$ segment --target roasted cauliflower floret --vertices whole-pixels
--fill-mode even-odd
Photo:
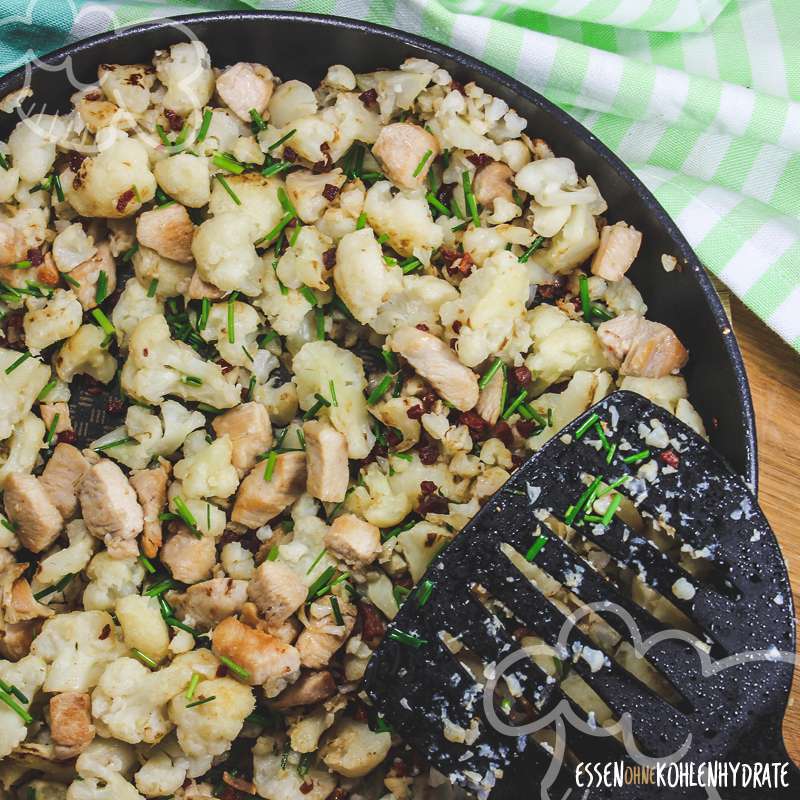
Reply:
[[[253,780],[259,795],[266,800],[326,800],[336,787],[336,780],[328,771],[312,765],[304,775],[300,775],[297,766],[301,755],[290,752],[285,761],[283,746],[271,736],[261,736],[253,749],[254,762]]]
[[[15,425],[21,421],[30,411],[38,395],[50,379],[50,369],[37,358],[29,358],[20,360],[22,353],[4,348],[0,348],[0,440],[8,439]],[[17,365],[12,371],[11,366],[19,361]]]
[[[0,661],[0,678],[5,684],[14,686],[27,698],[29,702],[23,702],[17,698],[18,705],[27,712],[30,702],[43,685],[46,674],[46,665],[42,658],[35,654],[31,654],[14,663],[7,661]],[[0,760],[9,755],[27,738],[28,731],[25,723],[21,717],[6,704],[0,704]]]
[[[85,323],[71,336],[64,343],[54,359],[54,367],[59,378],[68,384],[76,374],[87,374],[104,384],[110,382],[116,373],[117,361],[104,346],[106,335],[100,327]]]
[[[207,49],[203,43],[195,39],[189,42],[182,42],[172,45],[168,51],[161,51],[156,54],[154,61],[157,77],[167,89],[162,101],[164,107],[180,114],[186,114],[207,104],[213,93],[215,82]]]
[[[75,334],[81,325],[83,310],[80,304],[71,292],[58,288],[51,298],[46,300],[31,299],[28,304],[28,310],[23,319],[26,343],[30,351],[36,353],[48,347],[52,344]]]
[[[233,449],[230,437],[224,435],[208,444],[204,441],[200,448],[177,463],[174,468],[174,476],[182,482],[182,491],[184,496],[200,498],[211,497],[227,498],[235,492],[239,484],[238,472],[231,462]]]
[[[211,178],[207,161],[204,157],[192,155],[188,153],[178,153],[155,163],[154,174],[159,186],[171,197],[188,208],[201,208],[208,204],[211,194]]]

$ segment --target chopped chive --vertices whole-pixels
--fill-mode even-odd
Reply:
[[[397,585],[399,586],[394,586],[392,591],[393,597],[398,608],[399,609],[406,600],[411,593],[411,590],[405,587]]]
[[[331,396],[331,402],[334,407],[338,407],[338,400],[336,395],[335,384],[332,378],[329,382],[329,389]]]
[[[323,548],[314,560],[311,565],[305,574],[310,575],[321,560],[327,552],[327,550]]]
[[[95,452],[100,452],[120,446],[127,444],[131,442],[135,441],[133,437],[127,436],[117,440],[116,440],[100,445],[96,447],[92,448]]]
[[[9,170],[9,163],[7,159],[6,155],[1,152],[0,153],[0,167],[5,170]]]
[[[379,402],[390,386],[393,380],[392,375],[385,375],[379,384],[372,390],[367,399],[368,405],[372,406]]]
[[[356,226],[356,230],[362,230],[365,226],[367,221],[367,217],[366,212],[362,211],[357,220]]]
[[[317,298],[314,292],[309,286],[303,285],[298,290],[300,293],[312,307],[317,306],[318,302]]]
[[[267,560],[272,561],[277,560],[279,554],[279,550],[277,545],[273,545],[270,549],[267,556]]]
[[[575,432],[574,436],[575,440],[580,440],[599,419],[599,415],[596,413],[592,413],[578,428]]]
[[[227,302],[227,339],[230,344],[235,343],[235,309],[234,304],[238,295],[235,291],[231,295]]]
[[[241,345],[242,349],[249,361],[252,362],[254,361],[253,357],[248,350],[245,345]]]
[[[389,373],[396,373],[400,369],[394,352],[389,350],[381,349],[381,355]]]
[[[631,479],[631,475],[625,474],[615,480],[604,488],[600,489],[597,493],[598,498],[602,497],[615,489],[626,482]]]
[[[512,400],[507,409],[502,414],[502,419],[507,420],[525,400],[527,398],[528,392],[525,388]]]
[[[548,427],[553,427],[553,410],[550,406],[547,410],[547,423]]]
[[[480,379],[478,383],[479,388],[483,389],[487,386],[503,363],[501,358],[497,357],[487,371]]]
[[[0,700],[15,712],[23,721],[27,726],[33,722],[33,717],[8,694],[4,691],[0,689]]]
[[[156,293],[158,285],[158,278],[153,278],[150,283],[147,292],[147,297],[150,298],[154,297]]]
[[[60,417],[60,413],[55,413],[53,417],[52,421],[48,429],[45,440],[45,443],[48,447],[51,443],[55,434],[57,425]]]
[[[236,675],[244,680],[248,680],[250,677],[250,672],[226,656],[220,656],[218,659]]]
[[[31,353],[28,351],[26,351],[10,365],[4,370],[6,375],[10,374],[29,358],[31,357]]]
[[[637,463],[638,462],[649,458],[651,453],[649,449],[646,449],[633,454],[623,457],[622,461],[627,464]]]
[[[270,450],[266,460],[265,471],[264,469],[263,479],[266,483],[272,479],[277,459],[277,454],[276,450]]]
[[[429,192],[426,196],[427,202],[443,215],[447,216],[451,216],[451,210],[447,208],[444,204],[440,202],[433,192]]]
[[[305,438],[304,434],[301,428],[297,430],[297,437],[301,445],[301,449],[304,450],[306,449],[306,445]]]
[[[540,248],[544,241],[544,237],[540,236],[537,236],[532,243],[523,253],[518,259],[518,263],[527,263],[530,257],[533,252]]]
[[[332,609],[334,618],[338,626],[344,626],[344,621],[341,612],[339,604],[338,599],[335,595],[331,594],[330,597],[330,602]]]
[[[331,305],[349,320],[354,321],[355,319],[352,313],[346,305],[341,299],[338,295],[334,295]]]
[[[135,184],[133,185],[132,185],[131,189],[137,202],[137,203],[141,204],[142,202],[141,196],[139,192],[138,188]]]
[[[580,295],[583,317],[585,321],[590,322],[592,317],[590,296],[589,295],[588,278],[584,275],[579,276]]]
[[[252,121],[251,127],[255,135],[266,128],[266,124],[263,118],[256,108],[252,108],[248,111]]]
[[[139,244],[137,241],[133,246],[123,253],[122,257],[122,261],[126,263],[130,261],[135,254],[139,249]]]
[[[112,323],[101,309],[96,308],[91,311],[92,315],[107,336],[111,336],[115,333],[115,329]]]
[[[392,454],[393,456],[409,462],[413,460],[413,458],[411,454],[403,452],[396,452]]]
[[[280,173],[292,167],[292,163],[287,161],[278,161],[263,168],[260,174],[265,177],[269,177]]]
[[[182,125],[181,129],[178,134],[174,141],[173,146],[178,147],[184,144],[188,135],[188,124],[185,120]]]
[[[606,464],[610,464],[616,452],[618,447],[617,443],[613,443],[609,448],[606,457]]]
[[[182,376],[181,382],[187,385],[200,386],[204,383],[201,378],[194,376]]]
[[[64,202],[65,197],[62,185],[60,179],[59,175],[53,173],[53,186],[55,190],[58,202]]]
[[[270,145],[268,147],[268,152],[271,152],[278,147],[283,144],[293,136],[295,135],[297,129],[293,129],[286,134]]]
[[[173,609],[162,594],[157,598],[161,611],[162,616],[165,620],[172,619]]]
[[[544,546],[547,540],[547,536],[540,534],[528,550],[525,556],[526,561],[532,562]]]
[[[377,238],[377,242],[381,245],[385,244],[389,239],[389,235],[385,233],[383,233]]]
[[[416,258],[411,257],[400,264],[403,274],[408,274],[421,266],[421,262]]]
[[[451,228],[451,232],[456,232],[465,230],[467,226],[467,222],[465,221],[456,225]]]
[[[590,514],[585,514],[582,519],[583,522],[596,523],[602,523],[603,519],[600,515]]]
[[[67,573],[54,584],[34,594],[34,599],[39,600],[52,594],[62,592],[74,577],[75,573]]]
[[[6,683],[0,679],[0,690],[12,695],[19,699],[23,703],[28,704],[30,701],[28,697],[23,693],[15,685]]]
[[[13,533],[17,533],[17,528],[16,524],[9,521],[10,520],[4,518],[4,519],[0,520],[0,524],[8,530]]]
[[[205,698],[200,699],[186,704],[185,708],[187,709],[199,706],[207,703],[212,701],[216,699],[216,696],[212,696]]]
[[[210,301],[207,297],[202,299],[201,310],[197,324],[197,329],[200,331],[204,330],[207,324],[210,312]]]
[[[212,158],[212,162],[215,166],[237,175],[241,174],[246,167],[234,158],[224,153],[216,153]]]
[[[336,571],[335,566],[328,566],[309,587],[307,598],[307,602],[311,602],[318,597],[326,594],[329,590],[329,584]]]
[[[602,519],[602,525],[609,525],[613,518],[622,501],[622,495],[616,493],[612,499]]]
[[[571,525],[584,507],[589,507],[593,501],[594,496],[602,480],[600,477],[597,477],[587,489],[582,494],[575,505],[570,507],[566,513],[564,521],[567,525]]]
[[[324,310],[319,306],[314,309],[315,317],[316,336],[317,340],[321,341],[325,340],[325,321]]]
[[[163,145],[168,148],[172,146],[172,143],[168,137],[166,131],[160,123],[156,125],[156,130],[159,137]]]
[[[277,189],[277,196],[280,203],[285,212],[290,213],[295,217],[299,216],[296,209],[289,198],[285,189],[282,186]]]
[[[95,298],[97,304],[101,304],[105,300],[108,295],[108,275],[103,269],[99,273],[96,287]]]
[[[144,596],[151,597],[157,597],[176,586],[171,579],[166,579],[152,586],[144,592]]]
[[[415,635],[407,633],[398,629],[390,631],[389,638],[402,644],[418,648],[428,643],[428,641]]]
[[[57,384],[57,380],[53,379],[44,386],[37,396],[37,399],[40,401],[44,400],[47,396]]]
[[[608,451],[610,448],[610,443],[607,438],[605,432],[602,427],[602,424],[598,421],[594,427],[603,446],[604,450]]]
[[[289,247],[294,247],[296,243],[303,226],[299,222],[295,227],[289,242]]]
[[[430,158],[432,154],[432,150],[428,149],[424,154],[422,158],[416,167],[413,173],[413,177],[418,177],[424,168],[427,162]]]
[[[8,265],[7,269],[27,269],[32,266],[32,262],[29,260],[22,260],[9,265]]]
[[[462,174],[462,178],[465,197],[467,207],[475,227],[480,227],[480,219],[478,211],[477,202],[472,188],[469,170],[465,170]]]
[[[419,608],[423,607],[428,602],[436,583],[428,579],[425,579],[416,592],[416,601]]]
[[[454,195],[450,203],[449,215],[456,217],[462,220],[465,220],[465,216],[462,212]],[[463,225],[466,226],[466,220]]]
[[[137,648],[131,648],[131,654],[136,658],[143,664],[151,669],[157,669],[157,662]]]
[[[201,679],[201,675],[198,673],[194,673],[191,678],[185,696],[187,700],[191,700],[193,697],[196,689]]]
[[[591,304],[591,313],[593,317],[598,319],[602,321],[607,321],[613,319],[615,315],[604,308],[595,304]]]
[[[255,242],[255,246],[260,246],[264,243],[268,246],[282,233],[284,229],[294,218],[291,213],[286,213],[272,230],[260,239]]]
[[[379,172],[368,172],[366,173],[362,173],[360,177],[361,177],[362,181],[373,181],[384,180],[385,176]]]
[[[219,173],[214,176],[218,181],[220,183],[236,205],[241,205],[241,201],[229,184],[227,180]]]
[[[302,418],[305,421],[307,421],[314,418],[321,409],[325,406],[330,405],[324,398],[317,400],[304,414]]]
[[[144,555],[140,554],[138,558],[139,561],[148,573],[152,574],[156,574],[156,568],[148,558]]]
[[[197,523],[196,519],[182,498],[178,496],[176,496],[173,501],[177,512],[180,517],[191,530],[197,538],[202,538],[202,534],[197,529]]]
[[[199,128],[196,140],[197,144],[204,141],[207,135],[212,119],[213,112],[207,108],[204,112],[200,128]]]

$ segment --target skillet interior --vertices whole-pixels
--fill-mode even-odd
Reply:
[[[179,22],[160,20],[87,39],[50,54],[42,60],[49,67],[20,68],[0,80],[0,97],[29,81],[35,95],[24,106],[28,113],[66,111],[75,86],[67,70],[54,68],[70,58],[72,74],[83,83],[95,82],[97,64],[148,62],[154,50],[187,39],[189,30],[208,46],[214,65],[249,60],[266,62],[277,75],[317,83],[331,64],[344,63],[359,72],[394,66],[409,56],[427,57],[443,66],[462,84],[474,80],[492,94],[505,100],[530,122],[526,132],[547,140],[558,154],[574,159],[580,174],[592,174],[608,202],[610,223],[622,218],[643,232],[643,247],[630,274],[649,307],[648,318],[669,324],[692,353],[685,371],[691,400],[706,422],[714,446],[755,488],[757,480],[755,424],[749,389],[739,349],[718,298],[694,252],[653,196],[622,162],[581,125],[528,87],[468,56],[405,33],[375,25],[333,17],[277,12],[223,12],[179,17]],[[662,253],[675,255],[683,265],[682,272],[665,273],[659,261]],[[0,118],[0,136],[5,140],[18,119],[15,113]]]

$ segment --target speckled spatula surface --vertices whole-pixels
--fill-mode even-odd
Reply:
[[[565,754],[548,797],[560,797],[573,782],[576,761],[631,760],[634,752],[661,759],[680,752],[682,762],[785,760],[779,730],[793,669],[780,653],[794,653],[794,615],[785,565],[772,531],[745,483],[702,438],[666,411],[635,393],[615,392],[566,427],[521,467],[439,557],[405,602],[367,668],[367,687],[378,715],[452,782],[490,797],[537,797],[551,761],[552,739],[538,732],[524,737],[503,727],[548,721],[547,729],[561,729],[564,716],[575,715],[564,729]],[[705,790],[633,786],[589,792],[592,798],[705,797]],[[627,746],[614,737],[600,735],[602,720],[630,722]],[[631,655],[631,645],[644,640],[644,659]],[[512,657],[534,641],[538,655]],[[800,773],[793,772],[793,790],[800,786]]]

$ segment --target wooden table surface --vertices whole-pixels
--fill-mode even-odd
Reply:
[[[797,432],[800,421],[800,357],[739,302],[733,299],[731,311],[733,326],[743,352],[755,407],[759,452],[759,501],[778,538],[790,571],[796,614],[800,604],[800,449]],[[790,755],[800,766],[800,664],[795,670],[793,688],[783,726],[784,740]]]

